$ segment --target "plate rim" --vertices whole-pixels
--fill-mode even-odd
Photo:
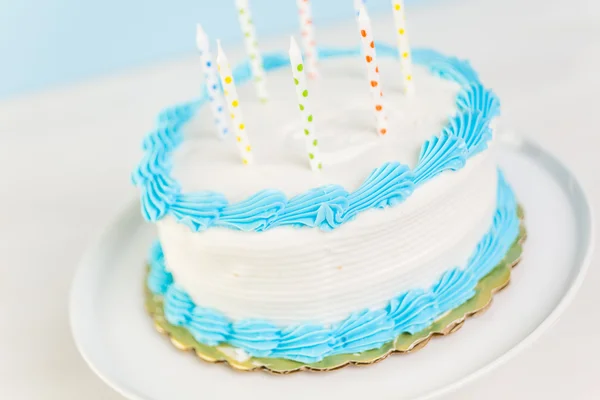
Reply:
[[[572,178],[573,187],[577,188],[586,207],[581,211],[587,215],[587,228],[586,237],[588,241],[583,258],[580,263],[578,272],[557,304],[547,317],[531,332],[507,351],[488,364],[465,376],[453,383],[428,392],[411,400],[427,400],[449,394],[489,373],[507,362],[530,346],[536,341],[557,322],[576,295],[582,285],[590,266],[595,245],[594,243],[595,231],[593,222],[594,218],[594,211],[589,199],[588,193],[568,164],[554,154],[546,150],[538,143],[528,137],[510,133],[499,136],[499,144],[513,148],[518,147],[530,149],[542,154],[552,163]]]
[[[72,279],[68,295],[68,317],[71,336],[78,352],[90,370],[114,391],[128,399],[137,400],[154,400],[149,397],[145,397],[136,390],[128,385],[124,384],[113,376],[108,376],[96,366],[86,349],[81,340],[82,335],[77,333],[81,329],[76,317],[79,313],[75,310],[80,306],[77,300],[81,296],[77,293],[82,291],[85,286],[81,282],[86,280],[83,277],[87,274],[94,264],[95,254],[98,250],[100,243],[104,242],[110,235],[129,215],[133,215],[135,209],[139,209],[140,204],[139,200],[133,200],[124,205],[120,209],[96,235],[89,243],[87,247],[81,256]]]
[[[497,143],[504,147],[525,149],[529,154],[533,152],[541,154],[552,164],[571,178],[571,193],[578,191],[585,208],[579,211],[580,215],[584,215],[587,222],[585,236],[587,240],[583,256],[579,263],[577,274],[571,281],[569,287],[565,290],[557,304],[541,323],[508,350],[482,367],[450,384],[435,389],[413,398],[413,400],[429,400],[452,392],[478,379],[504,364],[530,346],[555,324],[575,297],[581,286],[589,269],[594,249],[595,228],[593,223],[594,213],[588,193],[568,164],[554,154],[546,150],[538,143],[528,137],[514,134],[505,134],[498,137]],[[119,225],[139,208],[140,201],[136,199],[128,203],[119,210],[90,242],[80,259],[70,285],[68,303],[69,323],[71,336],[77,350],[89,368],[106,384],[118,393],[130,399],[143,400],[152,400],[152,397],[147,397],[114,377],[107,375],[96,366],[82,342],[80,323],[77,320],[77,308],[81,307],[78,294],[85,286],[80,282],[85,281],[84,276],[93,268],[95,255],[98,251],[100,243],[104,242]]]

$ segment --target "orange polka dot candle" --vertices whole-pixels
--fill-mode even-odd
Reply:
[[[312,19],[312,10],[310,0],[297,0],[297,4],[300,21],[301,37],[302,46],[304,54],[306,69],[309,78],[315,78],[317,75],[317,60],[318,58],[316,46],[314,25]]]
[[[263,65],[262,57],[258,47],[256,31],[251,14],[248,0],[236,0],[235,4],[237,9],[239,22],[242,32],[246,51],[248,55],[254,83],[256,88],[258,98],[263,102],[268,101],[268,95],[266,83],[265,71]]]
[[[243,164],[251,164],[253,160],[253,156],[245,125],[238,95],[228,60],[223,50],[219,41],[217,41],[218,45],[217,62],[220,78],[225,96],[225,99],[231,119],[231,125],[235,134],[235,138],[241,157]]]
[[[309,99],[310,99],[306,76],[301,52],[294,38],[292,36],[289,53],[291,66],[293,75],[293,79],[297,96],[301,118],[301,127],[310,166],[313,171],[317,171],[322,169],[322,163],[319,155],[319,151],[318,141],[314,127],[314,119],[310,105]]]
[[[376,56],[376,50],[374,42],[370,20],[365,7],[361,5],[357,19],[359,28],[362,46],[362,53],[366,63],[369,86],[373,103],[372,105],[376,120],[377,134],[384,135],[388,132],[387,119],[383,102],[383,95],[381,87],[380,76]]]
[[[410,94],[414,93],[414,83],[412,77],[412,68],[411,53],[407,34],[405,12],[405,8],[403,0],[392,0],[393,10],[393,17],[395,25],[399,54],[401,71],[405,93],[410,95]]]

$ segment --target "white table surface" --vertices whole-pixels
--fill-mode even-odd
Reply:
[[[67,302],[70,283],[81,254],[108,221],[136,194],[128,175],[139,159],[141,138],[152,126],[154,115],[164,106],[193,97],[199,84],[198,66],[192,57],[65,88],[0,103],[0,251],[4,258],[0,266],[0,313],[3,323],[0,336],[0,391],[6,399],[121,399],[89,370],[75,349],[68,325]],[[566,162],[586,187],[595,210],[600,210],[599,133],[594,122],[600,111],[600,3],[592,1],[447,0],[414,7],[410,16],[413,43],[430,46],[470,59],[486,84],[494,88],[503,102],[504,125],[532,137]],[[588,277],[577,297],[557,324],[538,342],[499,369],[446,398],[455,399],[504,399],[508,398],[583,399],[600,398],[598,363],[600,356],[600,320],[597,316],[600,303],[598,257],[594,257]],[[359,43],[350,21],[322,35],[324,44]],[[379,37],[393,38],[391,22],[382,17],[375,25]],[[264,47],[285,49],[287,38],[265,42]]]

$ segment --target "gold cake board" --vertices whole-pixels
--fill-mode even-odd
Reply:
[[[159,332],[168,336],[175,347],[184,351],[192,351],[203,360],[213,363],[226,363],[235,369],[241,371],[263,370],[276,374],[286,374],[302,370],[321,371],[335,370],[351,364],[356,365],[366,365],[378,362],[395,353],[402,354],[419,350],[426,346],[432,337],[450,334],[460,329],[467,318],[484,312],[490,306],[494,294],[508,285],[512,268],[519,263],[522,252],[522,245],[526,238],[526,232],[523,220],[523,210],[519,206],[518,213],[521,222],[519,235],[501,262],[489,273],[479,281],[475,289],[476,293],[471,299],[447,313],[423,330],[414,334],[404,333],[379,348],[359,353],[331,355],[318,362],[308,364],[280,358],[251,358],[241,361],[235,358],[235,348],[226,344],[215,346],[208,346],[198,342],[185,328],[174,326],[167,321],[164,315],[162,296],[154,295],[145,285],[145,306]]]

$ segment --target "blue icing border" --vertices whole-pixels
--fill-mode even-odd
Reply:
[[[245,351],[255,357],[284,358],[306,363],[316,362],[330,355],[352,353],[378,348],[405,332],[413,334],[427,327],[446,312],[461,305],[475,294],[475,288],[479,281],[501,262],[519,235],[520,223],[517,212],[517,203],[513,192],[499,170],[498,179],[497,206],[490,229],[482,238],[463,269],[456,267],[444,272],[431,287],[424,289],[416,288],[400,294],[389,302],[385,308],[376,310],[365,310],[354,313],[340,323],[330,326],[307,324],[296,326],[278,327],[267,321],[250,319],[233,322],[220,312],[195,305],[191,299],[173,280],[172,276],[166,269],[160,244],[156,242],[150,252],[150,270],[147,280],[148,287],[154,294],[163,296],[165,317],[169,323],[186,328],[198,342],[213,346],[222,343],[228,343]]]
[[[143,142],[145,155],[132,175],[132,182],[140,188],[142,213],[147,221],[157,221],[168,214],[194,231],[202,231],[214,226],[246,231],[262,231],[279,226],[309,227],[331,230],[356,217],[359,213],[368,209],[392,206],[406,200],[419,185],[447,170],[458,170],[464,166],[468,158],[485,149],[491,137],[490,121],[501,112],[497,95],[480,83],[478,76],[468,62],[427,49],[414,49],[412,56],[415,63],[426,66],[433,74],[458,83],[463,86],[456,99],[457,113],[439,133],[423,143],[418,163],[413,170],[398,162],[386,163],[375,169],[358,189],[350,193],[337,184],[318,187],[288,199],[285,194],[277,190],[263,190],[238,203],[230,204],[223,194],[209,191],[183,193],[178,182],[171,177],[172,161],[170,153],[184,141],[182,128],[208,99],[204,88],[200,99],[166,109],[158,116],[156,129],[147,135]],[[275,53],[265,55],[263,60],[266,71],[290,65],[287,55]],[[319,58],[360,56],[360,48],[352,49],[319,49]],[[242,84],[252,79],[248,62],[236,67],[233,72],[236,82]],[[385,44],[377,43],[378,56],[397,57],[397,48]]]

